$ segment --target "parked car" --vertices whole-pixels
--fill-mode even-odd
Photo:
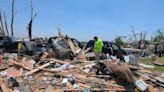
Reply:
[[[0,46],[1,48],[0,49],[2,49],[1,52],[8,53],[18,53],[18,52],[17,48],[19,43],[23,44],[22,45],[22,48],[20,52],[27,55],[32,55],[30,56],[34,55],[37,55],[45,51],[45,50],[46,49],[37,47],[36,43],[31,41],[24,41],[14,40],[14,38],[13,37],[5,36],[0,36]]]
[[[14,41],[11,43],[4,44],[5,48],[4,47],[5,51],[5,52],[12,53],[17,53],[18,52],[17,48],[19,43],[23,44],[22,45],[22,48],[20,52],[25,54],[28,55],[33,55],[41,53],[46,50],[42,49],[43,48],[38,48],[34,42],[30,41]]]
[[[120,59],[124,61],[124,60],[123,56],[126,55],[126,52],[114,43],[107,41],[103,41],[104,47],[103,45],[102,52],[105,54],[109,53],[111,55],[115,56]],[[93,40],[91,40],[87,43],[86,48],[90,48],[89,52],[93,52],[94,48],[94,42],[96,41]]]
[[[2,36],[4,35],[0,36],[0,52],[3,52],[5,50],[5,46],[3,45],[10,43],[14,42],[13,41],[13,37],[7,36]]]
[[[46,47],[46,44],[43,38],[37,38],[30,40],[34,42],[35,42],[37,47]]]
[[[123,53],[123,55],[126,55],[126,52],[117,45],[114,43],[107,41],[103,41],[104,46],[103,47],[102,52],[112,54],[113,55],[117,55],[115,54],[119,51]],[[94,40],[90,40],[87,44],[86,48],[92,48],[88,51],[90,52],[93,52],[94,46]],[[109,50],[106,49],[110,49],[113,50],[113,53]],[[111,52],[109,52],[109,51],[110,51]],[[108,51],[108,52],[107,52],[107,51]]]
[[[65,40],[59,37],[50,37],[47,44],[48,44],[48,48],[53,48],[56,53],[56,55],[59,55],[55,58],[62,59],[63,59],[63,58],[72,60],[75,56],[71,49],[66,42],[67,41],[63,41]],[[83,45],[77,40],[73,38],[71,38],[69,36],[69,40],[70,38],[73,43],[75,45],[82,49],[83,47]],[[66,39],[68,39],[67,35],[65,38]]]
[[[154,47],[154,53],[160,57],[164,55],[164,41],[162,40],[159,42],[155,42],[151,44],[153,45],[154,43],[153,49]]]

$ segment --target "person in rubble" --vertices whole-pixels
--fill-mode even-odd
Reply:
[[[141,55],[143,57],[145,57],[146,53],[146,46],[142,40],[141,43],[140,48],[142,52]]]
[[[22,43],[20,41],[17,46],[18,55],[20,55],[22,50]]]
[[[94,49],[95,57],[98,64],[100,60],[100,56],[102,52],[103,45],[103,41],[96,36],[94,38],[95,43],[94,41]]]
[[[162,56],[163,50],[163,48],[160,44],[157,49],[158,55],[160,58]]]

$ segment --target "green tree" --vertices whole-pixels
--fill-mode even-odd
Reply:
[[[121,36],[119,36],[115,38],[115,44],[119,45],[123,45],[124,43]]]

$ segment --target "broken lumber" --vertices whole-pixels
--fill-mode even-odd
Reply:
[[[27,76],[39,71],[40,70],[48,66],[52,63],[54,63],[52,61],[39,67],[24,74],[26,76]]]
[[[43,68],[42,70],[41,68],[41,70],[52,73],[57,73],[61,71],[58,71],[50,69]]]
[[[91,89],[57,89],[60,90],[62,92],[85,92],[83,91],[88,92],[104,92],[115,91],[122,92],[123,90],[123,92],[128,90],[124,89],[116,88],[112,88],[98,89],[93,89],[89,88]],[[132,92],[132,90],[129,91]],[[59,91],[54,91],[57,92]]]
[[[64,64],[68,64],[68,62],[63,61],[51,58],[52,59],[48,59],[45,61],[51,61],[55,63]]]
[[[158,80],[153,79],[149,79],[149,80],[159,86],[163,87],[164,89],[164,84],[157,81]]]
[[[0,86],[2,90],[2,92],[12,92],[4,82],[4,81],[1,77],[0,79]]]
[[[75,45],[73,43],[70,38],[66,39],[65,38],[61,33],[59,28],[58,30],[59,30],[58,36],[62,38],[67,44],[70,48],[74,55],[76,55],[76,53],[77,53],[75,49]]]
[[[154,69],[154,66],[150,65],[146,65],[146,64],[139,63],[140,66],[146,68],[150,69]]]
[[[20,66],[25,69],[30,70],[32,69],[30,69],[23,64],[17,62],[13,60],[10,61],[10,62],[16,65]]]
[[[71,39],[67,39],[68,43],[69,46],[74,54],[75,55],[80,52],[81,49],[77,47],[76,49],[75,46],[72,41]]]
[[[103,83],[98,81],[89,80],[87,76],[86,75],[78,74],[74,74],[75,77],[77,81],[84,83],[88,83],[88,81],[91,81],[96,84],[105,85],[114,87],[123,88],[123,86],[116,85],[114,84],[110,84],[106,82]],[[65,73],[60,72],[62,73],[57,73],[60,75],[66,77],[67,73],[69,74],[69,72],[63,72]]]
[[[109,75],[87,75],[90,77],[103,78],[111,78],[111,76]]]
[[[157,62],[153,62],[153,64],[160,66],[164,66],[164,62],[160,62],[156,61]]]
[[[2,91],[5,92],[9,92],[9,91],[6,84],[4,83],[2,83],[1,86]]]
[[[42,61],[46,60],[48,55],[49,55],[48,52],[44,52],[40,59],[40,61]]]
[[[84,51],[82,50],[80,50],[77,56],[78,60],[88,61],[87,60],[87,59],[85,55],[84,56]]]

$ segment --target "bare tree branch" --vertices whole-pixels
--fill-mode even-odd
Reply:
[[[17,9],[14,13],[15,16],[19,11]]]
[[[33,17],[33,7],[32,0],[30,0],[31,8],[31,20]]]
[[[148,32],[145,32],[144,36],[144,40],[145,40]]]
[[[131,30],[134,36],[136,42],[138,42],[137,35],[135,32],[134,28],[132,27],[131,26]]]
[[[37,15],[37,13],[35,13],[35,14],[32,18],[33,21],[34,19]]]
[[[141,31],[140,36],[140,40],[144,39],[143,38],[143,33]]]

